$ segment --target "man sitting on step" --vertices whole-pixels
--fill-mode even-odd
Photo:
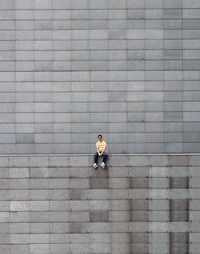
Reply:
[[[108,156],[105,152],[106,148],[106,143],[103,139],[102,135],[98,135],[98,140],[96,144],[96,149],[97,151],[95,155],[94,156],[94,164],[93,166],[96,170],[98,167],[98,158],[102,156],[103,158],[101,165],[102,168],[105,168],[106,164],[105,164],[108,158]]]

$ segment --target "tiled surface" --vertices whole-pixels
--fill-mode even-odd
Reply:
[[[200,152],[199,123],[200,119],[199,106],[200,91],[199,86],[199,64],[200,54],[199,43],[200,5],[198,0],[73,0],[0,0],[0,149],[0,153],[92,153],[97,134],[102,133],[109,144],[109,153],[155,153]]]
[[[200,155],[116,155],[110,156],[109,165],[106,170],[99,168],[96,172],[91,166],[93,157],[86,155],[79,156],[49,155],[12,156],[6,155],[0,157],[0,254],[7,254],[68,254],[146,254],[166,254],[199,253],[199,216],[200,204],[199,200],[200,178],[199,168],[200,164]]]

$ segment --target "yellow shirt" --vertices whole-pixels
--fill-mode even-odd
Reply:
[[[99,152],[103,151],[106,147],[106,142],[104,141],[101,142],[99,141],[96,143],[96,147]]]

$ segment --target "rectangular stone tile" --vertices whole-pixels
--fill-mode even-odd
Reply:
[[[48,200],[52,197],[51,196],[49,192],[49,190],[27,190],[27,193],[28,191],[30,201],[33,200]],[[17,196],[19,192],[19,191],[18,189]],[[24,192],[24,191],[25,190],[21,191]]]
[[[199,194],[199,190],[197,189],[190,189],[189,197],[192,199],[198,199]]]
[[[47,189],[45,190],[49,189],[50,183],[49,184],[49,179],[30,179],[30,189],[36,189],[34,190],[41,189]]]
[[[13,223],[18,223],[16,222],[20,223],[24,223],[27,222],[28,224],[30,217],[29,211],[23,212],[24,211],[20,212],[22,211],[18,212],[10,212],[10,222]]]
[[[169,203],[170,210],[188,210],[189,206],[189,200],[170,200]]]
[[[30,166],[33,167],[47,167],[48,165],[48,157],[30,157]]]
[[[93,222],[95,223],[91,223],[87,224],[88,223],[82,224],[81,230],[83,230],[80,232],[87,233],[106,233],[111,232],[111,225],[109,223],[105,222]]]
[[[130,157],[130,165],[133,166],[144,166],[142,167],[146,166],[150,166],[149,165],[148,157],[144,156],[133,156],[135,157]]]
[[[109,178],[109,188],[114,189],[118,189],[118,188],[120,189],[124,189],[129,188],[129,182],[128,178]]]
[[[180,233],[174,233],[170,232],[169,237],[171,243],[188,243],[189,241],[189,234],[188,232]]]
[[[89,222],[90,220],[90,215],[88,211],[86,212],[82,211],[84,212],[75,211],[71,211],[73,212],[70,212],[69,216],[70,220],[70,222],[74,222],[79,223]]]
[[[199,212],[200,208],[200,200],[189,200],[189,206],[192,211],[194,210],[198,210]]]
[[[174,243],[170,245],[170,252],[173,253],[181,252],[182,253],[186,253],[184,254],[188,253],[189,249],[189,244],[185,243]]]
[[[108,211],[110,208],[109,200],[96,200],[98,201],[94,200],[90,200],[89,205],[91,211],[99,211],[97,210],[102,211]]]
[[[171,222],[169,226],[169,230],[172,232],[187,232],[189,227],[189,226],[188,222]]]
[[[35,223],[49,223],[49,219],[50,213],[48,211],[44,212],[34,211],[35,212],[30,212],[30,222]]]
[[[76,190],[78,189],[74,190],[70,190],[69,193],[69,199],[72,200],[81,200],[81,196],[83,191],[81,190]]]
[[[69,239],[71,243],[72,242],[71,240],[71,236],[68,234],[52,234],[50,237],[50,241],[53,243],[69,243]]]
[[[65,211],[66,212],[60,211],[58,212],[50,212],[49,214],[49,218],[50,222],[60,222],[64,223],[65,222],[69,222],[69,212]]]
[[[153,178],[149,178],[149,182],[150,188],[157,189],[165,189],[169,188],[169,179],[167,178],[162,177],[164,178],[162,178],[157,177]]]
[[[187,156],[170,156],[169,159],[169,165],[174,166],[185,166],[189,165],[189,157]]]
[[[162,156],[154,155],[156,156],[151,156],[150,159],[150,163],[153,167],[156,166],[167,166],[168,164],[168,160],[167,156],[163,155]]]
[[[90,212],[90,222],[108,222],[109,220],[109,213],[106,211],[97,211],[95,212]]]
[[[9,222],[10,222],[9,213],[10,212],[0,212],[0,221],[2,222],[6,222],[4,223]]]
[[[83,234],[85,235],[81,234],[71,234],[70,237],[70,243],[75,244],[88,243],[90,242],[90,238],[89,234]]]
[[[190,180],[190,185],[189,183],[191,189],[192,188],[198,189],[200,185],[200,178],[196,176],[197,177],[192,177]]]
[[[1,180],[3,178],[8,178],[9,176],[9,170],[6,168],[0,168],[0,176]]]
[[[126,244],[122,243],[113,243],[112,246],[112,253],[114,254],[118,254],[122,253],[127,254],[129,253],[129,246],[126,242]]]
[[[114,200],[118,199],[125,200],[129,198],[129,193],[128,189],[112,189],[110,190],[109,191],[109,199]],[[108,197],[107,198],[108,200]]]
[[[153,233],[149,234],[149,240],[152,244],[153,245],[156,243],[169,243],[169,235],[166,231],[166,233]]]
[[[64,233],[69,233],[69,223],[58,223],[52,222],[54,223],[50,223],[50,225],[46,225],[50,227],[50,232],[53,233],[59,233],[57,234]]]
[[[145,189],[149,187],[149,179],[147,178],[129,178],[129,182],[130,188],[135,189]]]
[[[29,211],[30,202],[28,201],[11,201],[10,204],[10,211],[17,211],[15,212],[20,211]]]
[[[130,219],[131,222],[136,221],[149,221],[149,212],[147,211],[132,211],[129,213]]]
[[[59,200],[61,201],[55,200],[57,201],[50,201],[49,204],[49,208],[47,208],[51,211],[67,211],[65,212],[69,211],[70,203],[69,201],[63,200]]]
[[[169,216],[170,221],[189,221],[189,213],[186,209],[186,211],[182,210],[184,211],[170,211]]]
[[[50,249],[53,253],[58,254],[70,253],[70,245],[66,243],[63,243],[59,244],[50,244]]]
[[[145,233],[149,231],[150,229],[151,231],[151,229],[148,222],[133,222],[129,223],[129,233],[137,233],[135,232],[140,233]]]
[[[136,253],[148,253],[149,251],[149,244],[144,243],[140,244],[142,243],[133,243],[131,244],[130,245],[130,252],[131,254]]]
[[[171,169],[170,167],[169,176],[172,177],[189,177],[189,171],[188,167],[172,167]]]
[[[121,167],[122,165],[122,167],[127,166],[129,166],[129,163],[128,156],[109,156],[109,163],[113,166]]]
[[[112,177],[128,177],[128,172],[129,168],[125,167],[120,167],[122,168],[117,167],[113,167],[109,169],[109,176]]]
[[[81,201],[74,200],[70,201],[70,211],[88,211],[89,209],[89,201],[84,200],[82,201]]]
[[[11,235],[13,233],[17,234],[24,233],[24,234],[29,233],[29,223],[10,223],[10,231]]]
[[[164,200],[169,198],[169,196],[171,197],[168,189],[151,189],[153,190],[149,190],[149,195],[150,199],[156,199],[160,200],[162,199]]]
[[[43,254],[41,253],[45,254],[48,254],[50,249],[49,248],[49,244],[31,244],[29,245],[30,251],[30,253],[39,254]]]
[[[124,233],[129,232],[129,227],[128,222],[112,222],[111,227],[112,232],[115,233]]]
[[[70,168],[70,169],[69,173],[70,177],[84,178],[89,177],[89,170],[90,169],[86,168],[82,167],[84,168]]]
[[[129,203],[130,207],[130,211],[148,211],[149,209],[149,201],[147,200],[130,200]]]
[[[179,177],[181,178],[177,177],[176,178],[174,177],[170,177],[169,180],[170,188],[173,189],[187,189],[189,186],[189,178],[187,177]]]
[[[13,244],[29,244],[30,240],[29,239],[29,235],[27,234],[12,234],[10,238],[10,243]]]
[[[49,187],[52,189],[68,189],[69,187],[69,178],[65,178],[63,179],[49,179]]]
[[[29,190],[11,190],[9,191],[10,193],[10,199],[14,201],[23,201],[23,200],[25,201],[29,199]]]
[[[27,168],[10,168],[9,170],[9,174],[10,178],[28,178],[29,176],[29,169]]]
[[[149,190],[150,189],[129,189],[128,192],[128,199],[131,200],[140,200],[149,199],[151,195],[149,194],[151,194]]]
[[[29,245],[13,245],[10,247],[10,251],[12,251],[10,253],[14,254],[21,253],[19,252],[26,254],[30,254],[30,250]]]
[[[29,203],[29,207],[30,211],[48,211],[49,209],[49,201],[44,201],[44,200],[42,201],[30,201]]]
[[[29,165],[29,158],[24,156],[23,157],[19,156],[21,157],[17,156],[19,157],[9,157],[9,166],[12,167],[28,167]],[[2,163],[6,163],[6,158],[5,159],[4,157],[3,162],[1,158]],[[4,166],[6,166],[5,164]]]
[[[64,168],[58,167],[53,168],[55,167],[51,168],[49,168],[49,176],[53,178],[65,178],[69,177],[69,169],[65,167]]]
[[[162,253],[165,254],[169,253],[169,247],[167,242],[167,244],[165,243],[153,243],[153,244],[149,246],[150,250],[150,252],[152,252],[156,254],[160,253],[161,249],[162,251]]]
[[[149,203],[149,209],[152,210],[162,211],[169,210],[169,201],[167,200],[151,200]]]
[[[125,222],[129,221],[129,212],[127,211],[109,211],[109,221],[116,222],[121,222],[125,221]]]
[[[172,199],[178,199],[182,200],[180,199],[186,200],[184,199],[189,199],[189,198],[191,194],[191,192],[192,188],[189,192],[189,189],[170,189],[169,192],[169,198]]]
[[[133,207],[133,205],[134,204],[129,204],[129,201],[127,200],[111,200],[110,203],[110,210],[115,211],[129,211],[129,207],[132,205]],[[134,203],[135,207],[136,205],[136,203]]]
[[[199,241],[198,242],[199,237],[199,233],[191,233],[189,237],[190,241],[194,243],[198,243]]]
[[[88,166],[89,164],[89,160],[88,156],[84,156],[76,158],[75,155],[74,157],[70,157],[69,164],[69,165],[73,167],[82,166]]]
[[[49,168],[46,167],[34,168],[31,167],[30,170],[30,174],[29,172],[30,178],[45,178],[49,177]]]
[[[90,188],[91,189],[107,189],[109,187],[109,183],[108,178],[90,178],[89,182]]]
[[[149,220],[153,222],[168,222],[169,220],[169,211],[149,211]]]
[[[88,189],[89,187],[89,179],[83,178],[84,179],[70,178],[70,189]]]
[[[164,232],[163,233],[168,231],[169,229],[169,224],[166,222],[151,222],[149,226],[149,227],[151,231],[156,233],[157,231],[157,233],[162,232],[160,233]]]
[[[138,166],[134,166],[136,167],[130,167],[129,170],[129,177],[148,177],[149,175],[150,168],[146,167]]]
[[[5,189],[3,190],[8,189],[9,189],[9,180],[7,179],[0,179],[0,189]]]
[[[130,243],[149,243],[149,233],[130,233],[129,236]]]
[[[49,234],[30,234],[30,243],[35,244],[40,244],[38,243],[43,244],[41,243],[45,244],[49,243],[50,239]]]
[[[183,7],[186,8],[200,8],[200,2],[199,4],[198,0],[192,0],[190,3],[190,4],[186,1],[188,0],[184,0],[183,3]]]

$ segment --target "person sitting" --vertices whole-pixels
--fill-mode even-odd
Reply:
[[[93,166],[96,170],[98,167],[98,159],[99,157],[103,157],[103,159],[101,165],[102,168],[105,168],[107,159],[108,159],[108,155],[105,152],[107,144],[106,143],[103,139],[102,135],[100,135],[102,134],[98,135],[98,140],[96,144],[96,148],[97,152],[96,153],[94,156],[94,162]]]

